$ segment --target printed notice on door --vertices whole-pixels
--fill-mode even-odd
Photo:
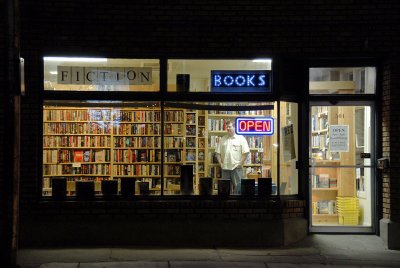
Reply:
[[[330,151],[333,152],[348,152],[349,150],[349,126],[347,125],[331,125],[329,129],[329,137]]]
[[[283,127],[282,129],[283,143],[283,151],[284,161],[288,161],[296,158],[296,156],[294,144],[294,137],[293,126],[291,123],[291,125]]]

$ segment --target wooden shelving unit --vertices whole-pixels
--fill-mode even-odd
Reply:
[[[199,181],[201,177],[209,177],[220,178],[220,168],[213,160],[215,149],[220,138],[227,133],[226,128],[226,121],[238,117],[260,117],[264,116],[262,112],[230,112],[195,110],[176,108],[165,108],[162,116],[160,108],[138,107],[62,107],[61,106],[43,106],[43,195],[51,195],[51,178],[63,177],[67,178],[67,185],[68,195],[75,195],[75,181],[90,180],[95,181],[96,194],[101,194],[101,180],[120,180],[125,177],[135,179],[136,183],[143,182],[149,182],[150,194],[161,194],[161,177],[164,182],[164,194],[180,194],[180,168],[182,164],[193,165],[194,172],[193,176],[194,194],[198,194]],[[271,151],[272,143],[266,137],[258,136],[246,136],[250,149],[250,155],[248,160],[245,164],[245,176],[253,174],[258,178],[262,173],[263,165],[271,166],[273,159],[265,159],[265,152]],[[162,127],[164,134],[164,148],[161,148],[162,140]],[[163,163],[163,174],[161,174],[161,163]]]

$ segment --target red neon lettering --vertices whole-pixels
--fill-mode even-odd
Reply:
[[[263,129],[264,131],[268,131],[269,132],[271,128],[271,122],[269,121],[263,121]]]
[[[250,120],[246,119],[248,120],[239,120],[238,122],[240,131],[245,132],[252,132],[250,131],[259,132],[270,132],[271,130],[271,121],[269,120]]]
[[[256,121],[255,124],[255,131],[259,132],[263,131],[262,126],[263,126],[261,121]]]
[[[254,127],[254,121],[249,121],[248,120],[247,125],[248,123],[247,130],[250,131],[250,129]]]
[[[246,121],[240,121],[239,127],[241,131],[246,131]]]

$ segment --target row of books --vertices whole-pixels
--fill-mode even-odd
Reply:
[[[187,149],[186,152],[186,161],[196,161],[196,150],[194,149]]]
[[[113,175],[116,176],[153,176],[160,175],[160,165],[134,165],[130,164],[128,165],[114,165],[113,168]]]
[[[180,165],[164,165],[164,173],[165,175],[176,176],[180,175],[181,171],[180,169]]]
[[[182,150],[176,149],[169,149],[165,151],[164,156],[164,162],[180,162],[182,158]]]
[[[159,148],[161,145],[161,138],[159,137],[151,137],[153,136],[146,137],[143,136],[139,137],[114,137],[114,146],[117,148],[127,148],[131,147],[138,148]]]
[[[67,109],[44,109],[44,120],[47,121],[107,121],[130,122],[147,122],[151,121],[156,122],[161,122],[160,111],[128,111],[105,109],[73,109],[75,110]],[[166,110],[164,112],[164,120],[174,122],[183,122],[183,110],[170,111]],[[189,115],[192,116],[196,114],[194,113]]]
[[[43,146],[46,147],[111,147],[111,136],[87,136],[83,135],[81,136],[43,136]]]
[[[248,136],[245,137],[247,141],[250,148],[263,148],[263,141],[264,137]]]
[[[152,124],[144,123],[122,123],[120,124],[114,124],[113,130],[113,134],[118,135],[157,135],[161,134],[160,128],[160,124],[158,123],[150,123]]]
[[[196,136],[196,125],[187,125],[186,128],[186,136]]]
[[[104,175],[109,176],[110,174],[110,164],[81,164],[79,165],[68,164],[64,165],[44,165],[43,168],[43,174],[46,175],[68,175],[79,174],[83,175],[87,174],[100,175]]]
[[[229,120],[227,119],[208,119],[208,127],[209,131],[223,131],[227,129],[226,122]]]
[[[43,163],[69,163],[73,162],[77,163],[84,162],[110,162],[110,149],[94,149],[82,150],[54,149],[51,150],[43,150]]]
[[[164,124],[164,134],[169,135],[182,135],[183,131],[182,130],[182,124],[181,124],[168,123]]]
[[[164,111],[164,121],[167,122],[183,122],[184,117],[183,115],[183,111]]]
[[[248,156],[249,158],[247,162],[250,161],[252,161],[249,163],[256,164],[260,164],[262,163],[263,155],[261,152],[251,152],[249,156]]]
[[[328,144],[327,134],[319,134],[317,135],[312,136],[311,142],[312,146],[313,147],[326,148]]]
[[[225,111],[213,110],[209,110],[208,113],[211,114],[221,114],[238,115],[263,115],[263,111],[259,110],[253,111]]]
[[[188,147],[195,148],[196,146],[196,137],[187,137],[186,140],[186,147]]]
[[[137,149],[133,149],[125,150],[117,149],[113,151],[114,162],[119,163],[125,163],[146,162],[157,162],[161,161],[161,150],[149,150]]]
[[[313,114],[311,118],[312,122],[311,123],[312,131],[316,131],[323,130],[327,129],[329,125],[328,118],[328,117],[323,114],[321,117],[321,114]]]
[[[312,175],[312,187],[315,188],[337,188],[337,178],[332,178],[328,175],[330,174],[320,174],[318,175]]]
[[[76,109],[72,110],[68,109],[58,109],[52,110],[44,109],[44,120],[47,121],[111,121],[111,109]]]
[[[47,134],[64,134],[62,135],[69,134],[111,134],[111,123],[103,122],[92,122],[84,123],[72,122],[52,123],[48,123],[44,122],[44,133]]]
[[[182,137],[165,137],[164,140],[164,147],[167,148],[179,148],[183,147],[184,142],[184,138]]]
[[[186,124],[196,124],[196,113],[187,113],[186,116]]]
[[[322,200],[313,202],[312,203],[313,214],[336,214],[337,212],[336,205],[336,201],[334,200]]]
[[[113,114],[112,119],[113,121],[126,122],[160,122],[161,120],[161,112],[159,111],[113,111],[112,116]]]

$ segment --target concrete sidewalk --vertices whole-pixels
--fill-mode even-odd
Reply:
[[[23,268],[53,268],[57,267],[66,268],[114,268],[118,267],[125,268],[131,267],[140,268],[150,268],[154,267],[165,268],[191,267],[195,268],[212,267],[231,267],[235,268],[250,267],[328,267],[400,267],[400,251],[386,249],[380,237],[373,235],[328,235],[314,234],[299,242],[288,247],[270,248],[236,248],[232,249],[222,248],[204,248],[200,249],[184,248],[180,249],[172,248],[91,248],[45,249],[20,249],[18,253],[18,264]]]

